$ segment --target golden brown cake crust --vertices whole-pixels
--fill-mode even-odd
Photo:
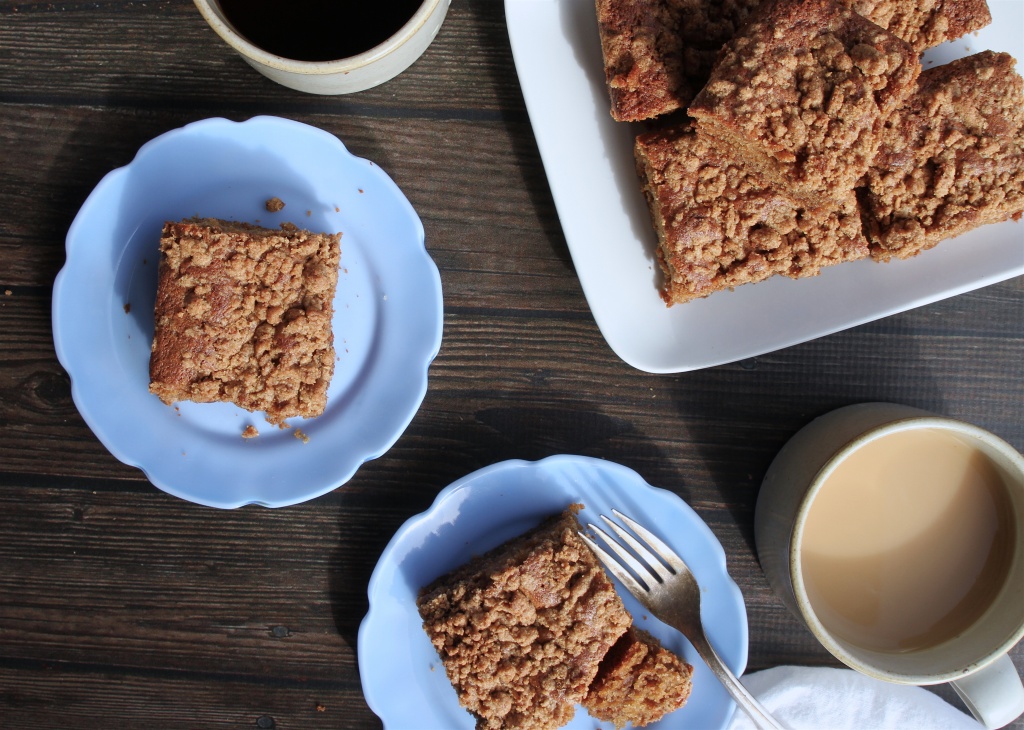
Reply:
[[[908,44],[834,0],[767,0],[736,38],[724,47],[709,81],[689,109],[703,135],[716,138],[754,173],[816,206],[823,206],[852,190],[875,156],[883,123],[912,92],[921,67],[917,55]]]
[[[596,8],[612,116],[619,121],[638,121],[666,114],[686,107],[705,83],[721,46],[733,36],[761,0],[596,0]]]
[[[340,257],[340,235],[311,233],[287,224],[277,231],[248,224],[211,219],[193,219],[164,225],[155,312],[155,332],[150,363],[150,390],[168,404],[183,400],[202,402],[228,401],[251,411],[265,411],[268,421],[277,424],[292,416],[316,416],[323,412],[335,360],[331,324]]]
[[[907,42],[918,52],[962,36],[988,25],[991,21],[990,11],[985,0],[884,0],[844,0],[857,12]]]
[[[881,146],[861,192],[867,229],[874,259],[909,258],[947,238],[956,236],[979,225],[1019,217],[1024,210],[1024,81],[1014,70],[1014,60],[1009,54],[986,51],[923,72],[918,91],[887,125]]]
[[[938,45],[943,42],[961,37],[985,27],[993,21],[986,0],[939,0],[937,8],[922,25],[917,38],[904,37],[916,47],[924,49]]]
[[[808,209],[765,184],[719,152],[713,143],[695,134],[691,126],[685,125],[643,134],[636,141],[637,168],[659,240],[658,258],[666,275],[663,296],[668,304],[685,302],[729,287],[760,281],[776,273],[795,278],[816,275],[821,267],[868,256],[854,193],[845,194],[832,209],[821,211]]]
[[[611,722],[619,729],[631,724],[635,727],[643,727],[684,706],[691,693],[693,668],[663,647],[654,636],[632,625],[607,654],[583,704],[589,714],[603,721]]]
[[[417,601],[424,628],[438,652],[461,704],[477,718],[477,728],[539,730],[559,728],[573,718],[574,706],[584,698],[604,655],[630,624],[630,617],[594,555],[578,536],[577,505],[444,576],[425,588]]]
[[[639,121],[685,109],[707,82],[719,50],[732,39],[760,4],[762,0],[596,0],[597,17],[612,115],[617,121]],[[977,30],[992,22],[986,0],[840,0],[867,19],[906,41],[918,52]]]

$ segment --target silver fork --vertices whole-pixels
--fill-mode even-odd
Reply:
[[[582,531],[579,535],[591,548],[610,572],[623,583],[633,596],[657,618],[681,632],[690,642],[704,661],[734,699],[759,728],[783,730],[783,726],[751,695],[726,666],[708,640],[702,624],[700,610],[701,594],[698,584],[686,564],[660,539],[638,523],[616,510],[612,513],[645,542],[646,546],[605,515],[600,516],[610,529],[643,560],[643,564],[603,530],[591,523],[587,527],[603,540],[619,559],[617,560]],[[640,580],[623,567],[623,562]]]

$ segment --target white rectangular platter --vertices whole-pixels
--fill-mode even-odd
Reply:
[[[865,260],[825,269],[819,277],[797,280],[780,277],[668,308],[659,296],[661,273],[655,259],[656,239],[635,172],[631,145],[640,127],[611,120],[593,0],[504,0],[512,50],[525,101],[567,243],[585,295],[602,334],[614,352],[634,368],[653,373],[685,372],[756,356],[1024,274],[1024,222],[1008,222],[982,227],[908,260],[881,264]],[[985,49],[1005,51],[1024,62],[1024,0],[989,0],[994,23],[977,33],[925,53],[925,68]]]

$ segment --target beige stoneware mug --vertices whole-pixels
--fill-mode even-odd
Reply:
[[[977,719],[988,728],[1002,727],[1024,713],[1024,687],[1008,653],[1024,635],[1024,458],[1012,446],[981,428],[906,406],[888,403],[866,403],[841,408],[814,420],[794,435],[775,458],[761,486],[755,513],[755,536],[760,563],[775,593],[833,655],[853,669],[882,680],[915,685],[950,683]]]
[[[286,87],[309,93],[325,95],[339,95],[365,90],[386,82],[404,71],[423,54],[438,32],[447,13],[450,0],[424,0],[409,20],[393,35],[375,47],[351,57],[327,61],[303,61],[286,58],[267,52],[241,35],[225,15],[218,0],[193,0],[210,27],[248,63],[263,75]]]

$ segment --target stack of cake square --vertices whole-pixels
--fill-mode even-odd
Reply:
[[[879,261],[907,257],[980,224],[1019,217],[1024,208],[1024,92],[1010,56],[988,51],[921,73],[920,51],[986,25],[992,20],[983,0],[880,0],[596,0],[613,118],[622,121],[653,120],[654,129],[639,135],[635,145],[637,168],[659,240],[658,257],[666,276],[662,296],[671,305],[779,274],[795,278],[818,274],[821,267],[871,256]]]

